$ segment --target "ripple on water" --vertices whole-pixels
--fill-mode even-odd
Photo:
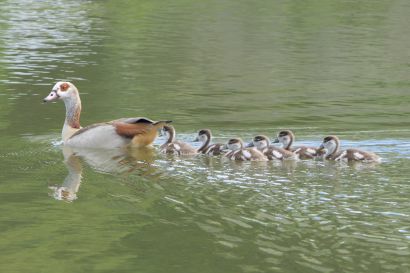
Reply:
[[[3,56],[0,62],[4,64],[6,69],[10,70],[10,75],[15,75],[0,81],[7,84],[39,84],[36,79],[39,74],[43,75],[59,69],[65,72],[62,76],[66,78],[77,73],[74,71],[69,71],[63,68],[67,64],[83,67],[95,64],[95,62],[87,56],[94,55],[93,48],[97,46],[101,37],[91,31],[93,24],[99,24],[99,18],[89,18],[85,10],[90,3],[84,2],[64,2],[64,13],[71,16],[63,16],[58,12],[50,12],[48,8],[50,4],[48,1],[10,1],[2,3],[3,11],[0,17],[0,24],[5,26],[1,36],[2,40]],[[41,81],[46,80],[42,77]]]

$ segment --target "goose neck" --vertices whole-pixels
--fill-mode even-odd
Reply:
[[[68,125],[73,128],[78,129],[80,128],[80,123],[81,105],[81,101],[79,96],[77,95],[78,96],[73,96],[64,100],[65,105],[66,109],[66,113],[65,124]]]

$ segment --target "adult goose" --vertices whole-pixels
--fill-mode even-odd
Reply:
[[[82,128],[80,125],[81,103],[79,92],[73,83],[60,81],[56,83],[50,93],[43,101],[46,102],[61,100],[65,103],[66,111],[66,115],[64,125],[62,131],[62,139],[65,145],[82,148],[117,148],[129,145],[136,147],[142,147],[150,145],[157,136],[157,132],[162,126],[172,121],[153,121],[144,117],[128,118],[124,118],[112,121],[95,124]]]
[[[198,150],[189,144],[175,139],[175,135],[176,135],[174,127],[170,125],[164,125],[162,129],[162,135],[163,133],[166,137],[166,142],[164,143],[160,146],[160,150],[161,152],[166,154],[183,155],[194,155],[198,154]]]
[[[329,160],[340,161],[355,162],[353,161],[370,162],[374,162],[378,163],[382,161],[379,156],[373,153],[357,149],[353,149],[339,150],[340,146],[340,139],[336,136],[326,136],[323,140],[318,150],[326,150],[326,153],[324,154],[324,158]]]
[[[277,138],[272,142],[275,143],[281,143],[283,149],[293,152],[298,155],[300,159],[312,159],[318,156],[319,152],[317,148],[315,147],[302,146],[292,147],[292,143],[293,144],[295,140],[295,136],[293,132],[289,130],[283,130],[278,133]]]
[[[225,150],[225,144],[219,143],[211,144],[212,136],[211,130],[207,129],[203,129],[198,132],[198,135],[195,141],[199,141],[203,143],[202,144],[198,151],[199,152],[203,154],[210,155],[214,156],[223,154]]]
[[[266,161],[268,160],[264,155],[263,153],[252,147],[249,147],[245,148],[245,146],[243,142],[240,138],[235,138],[228,140],[228,141],[226,145],[228,150],[230,150],[224,156],[232,160],[243,161]]]

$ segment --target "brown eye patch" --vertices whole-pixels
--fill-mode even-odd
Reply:
[[[281,131],[279,134],[279,137],[282,137],[288,135],[289,133],[285,131]]]
[[[62,83],[60,86],[60,90],[62,91],[66,91],[69,87],[69,84],[67,83]]]

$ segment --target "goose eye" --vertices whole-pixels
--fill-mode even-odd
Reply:
[[[68,83],[64,83],[60,85],[60,90],[62,91],[66,91],[69,87]]]

